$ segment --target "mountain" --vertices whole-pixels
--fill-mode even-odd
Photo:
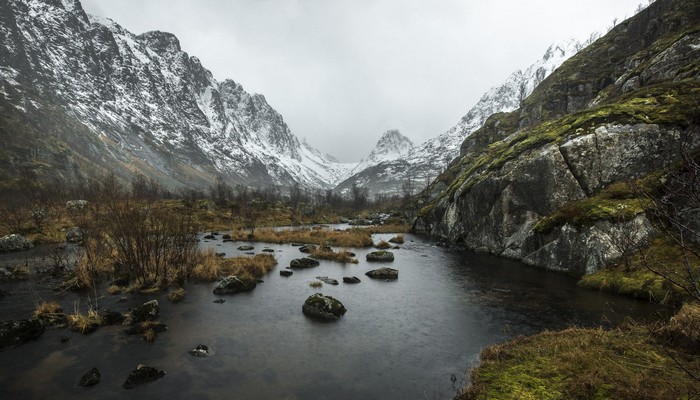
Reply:
[[[127,178],[133,171],[139,171],[170,186],[205,185],[220,176],[232,183],[251,185],[286,185],[295,181],[307,187],[327,188],[352,166],[339,163],[297,139],[291,132],[280,114],[269,105],[263,95],[247,93],[240,84],[231,80],[217,81],[197,58],[186,53],[174,35],[158,31],[135,35],[109,19],[86,15],[78,0],[7,0],[0,3],[0,30],[4,39],[0,45],[0,130],[4,144],[0,172],[10,178],[23,168],[69,180],[75,180],[110,171]]]
[[[442,134],[417,146],[406,149],[400,155],[385,159],[378,158],[373,164],[369,157],[352,170],[350,175],[336,186],[336,190],[344,190],[356,183],[369,189],[372,194],[402,194],[402,187],[409,182],[416,189],[424,186],[438,175],[458,155],[462,141],[473,132],[482,126],[489,116],[498,112],[508,112],[517,109],[525,98],[550,74],[567,59],[583,48],[586,44],[572,39],[550,45],[541,58],[526,69],[513,72],[502,84],[491,88],[481,98],[454,127]]]
[[[645,193],[626,184],[642,177],[651,188],[662,183],[656,174],[678,163],[684,148],[691,152],[700,148],[700,3],[695,0],[657,0],[635,16],[617,25],[607,34],[571,57],[538,85],[515,111],[492,115],[461,144],[459,157],[444,170],[424,193],[429,200],[422,205],[413,226],[414,231],[429,233],[474,250],[521,260],[528,264],[581,276],[595,271],[620,259],[625,253],[625,243],[643,243],[654,236],[654,228],[641,206]]]

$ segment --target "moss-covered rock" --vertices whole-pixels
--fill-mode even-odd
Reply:
[[[303,269],[315,267],[320,265],[319,261],[311,258],[305,257],[304,258],[298,259],[293,259],[290,263],[290,268],[295,269]]]
[[[325,296],[320,293],[316,293],[307,298],[302,307],[303,313],[307,316],[317,319],[329,321],[334,321],[340,319],[345,314],[347,310],[340,301],[330,296]]]
[[[28,319],[26,320],[9,320],[0,322],[0,349],[2,349],[24,343],[37,338],[43,334],[45,327],[42,321],[38,319]]]
[[[395,269],[385,267],[377,269],[368,271],[365,275],[371,278],[380,279],[397,279],[399,271]]]
[[[167,374],[163,371],[146,365],[140,364],[135,368],[137,369],[132,370],[124,383],[122,387],[126,389],[131,389],[136,387],[142,385],[155,381],[165,376]]]
[[[230,275],[222,279],[213,290],[213,293],[217,295],[226,294],[234,294],[242,292],[251,291],[256,287],[257,283],[256,279],[250,277]]]
[[[394,261],[394,255],[392,252],[388,251],[376,251],[369,253],[365,256],[367,261],[378,262],[390,262]]]

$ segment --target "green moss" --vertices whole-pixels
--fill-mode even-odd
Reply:
[[[599,221],[611,221],[618,222],[630,220],[639,214],[644,212],[641,199],[626,199],[622,200],[614,199],[609,199],[599,196],[590,197],[581,200],[568,203],[550,215],[538,221],[533,230],[538,233],[547,233],[557,226],[561,226],[567,223],[579,227],[592,225]]]

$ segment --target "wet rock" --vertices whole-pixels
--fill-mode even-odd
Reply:
[[[123,388],[128,389],[155,381],[165,376],[165,372],[152,367],[140,364],[135,369],[131,371],[128,377],[122,386]]]
[[[390,262],[394,261],[394,255],[392,252],[386,251],[375,251],[366,255],[366,259],[367,261],[378,262]]]
[[[299,247],[303,246],[303,244],[297,243],[291,243],[291,246],[295,247]]]
[[[290,263],[290,268],[295,269],[302,269],[315,267],[320,265],[319,261],[306,257],[305,258],[297,259],[293,259]]]
[[[305,315],[314,318],[329,321],[334,321],[340,319],[347,311],[341,302],[330,296],[325,296],[319,293],[316,293],[309,297],[304,303],[302,307],[302,310]]]
[[[354,277],[343,277],[343,282],[346,283],[350,283],[352,284],[359,283],[362,281],[358,278],[353,276]]]
[[[270,248],[265,248],[262,250],[263,252],[274,253],[275,251],[275,250]]]
[[[202,238],[204,239],[211,240],[213,240],[217,238],[213,235],[209,234],[210,235],[206,235]]]
[[[135,324],[147,321],[155,321],[159,314],[159,306],[157,300],[151,300],[133,309],[131,312],[132,319],[130,323]]]
[[[280,276],[288,277],[292,275],[293,275],[293,271],[287,270],[280,270]]]
[[[241,251],[246,251],[253,250],[254,248],[253,246],[247,245],[242,245],[244,246],[239,246],[237,249]]]
[[[215,253],[216,258],[217,257],[224,258],[226,255],[227,254],[223,252],[221,253]]]
[[[339,283],[337,280],[330,278],[326,276],[319,276],[315,278],[327,284],[334,285],[338,285]]]
[[[232,238],[230,234],[224,234],[222,237],[222,239],[226,241],[227,240],[232,240]]]
[[[377,269],[368,271],[365,275],[371,278],[380,279],[397,279],[399,270],[394,269],[385,267]]]
[[[0,349],[20,344],[37,338],[44,332],[45,328],[44,323],[37,319],[30,319],[26,320],[9,320],[0,322]]]
[[[65,336],[60,339],[60,343],[67,343],[71,341],[71,337],[67,336]]]
[[[233,294],[241,292],[251,291],[255,288],[257,284],[255,279],[243,277],[239,277],[234,275],[229,275],[231,276],[224,277],[217,285],[212,292],[217,295],[226,294]]]
[[[209,349],[206,345],[199,344],[193,349],[189,351],[189,354],[196,357],[206,357],[210,356]]]
[[[101,379],[101,374],[98,368],[94,367],[91,369],[80,378],[78,385],[85,387],[93,386],[99,383]]]
[[[85,237],[86,233],[83,229],[77,226],[75,226],[68,229],[65,234],[65,238],[66,242],[71,243],[82,243]]]
[[[30,249],[34,247],[33,243],[24,237],[18,234],[10,234],[0,238],[0,253],[7,252],[16,251],[20,251]]]
[[[126,297],[120,297],[118,300],[118,302],[127,302],[128,300],[128,298]]]
[[[125,320],[125,316],[121,313],[116,311],[106,310],[101,313],[101,319],[103,325],[110,325],[121,324]]]
[[[300,247],[299,246],[299,251],[303,253],[310,253],[316,250],[317,250],[318,247],[314,245],[304,245]]]

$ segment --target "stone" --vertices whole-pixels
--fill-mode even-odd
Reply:
[[[93,386],[99,383],[101,379],[101,374],[98,368],[93,367],[80,378],[78,385],[85,387]]]
[[[62,343],[62,344],[70,342],[72,340],[71,337],[67,336],[65,336],[60,339],[60,343]]]
[[[34,247],[33,243],[21,235],[17,234],[10,234],[0,238],[0,253],[6,252],[27,250]]]
[[[220,252],[222,253],[215,253],[215,256],[220,258],[224,258],[226,255],[226,253],[224,252]]]
[[[263,252],[274,253],[275,251],[275,250],[270,248],[265,248],[262,250]]]
[[[226,241],[227,240],[232,240],[232,238],[230,234],[224,234],[222,237],[222,239]]]
[[[280,270],[280,276],[288,277],[293,275],[293,271],[287,270]]]
[[[320,265],[319,261],[306,257],[305,258],[297,259],[293,259],[290,263],[290,268],[295,269],[302,269],[315,267]]]
[[[333,279],[326,276],[319,276],[315,278],[327,284],[333,285],[337,285],[340,283],[335,279]]]
[[[299,251],[303,253],[310,253],[317,250],[318,247],[315,245],[304,245],[300,247],[299,246]]]
[[[85,209],[88,205],[90,203],[86,200],[70,200],[66,202],[66,209],[70,211],[81,211]]]
[[[0,322],[0,349],[2,349],[24,343],[37,338],[45,331],[45,327],[42,321],[37,319],[28,319],[26,320],[8,320]]]
[[[159,314],[159,305],[157,300],[152,300],[142,304],[142,305],[135,308],[130,312],[132,317],[131,322],[132,325],[147,321],[155,321]]]
[[[82,243],[85,237],[86,233],[83,229],[77,226],[69,228],[66,232],[65,236],[66,242],[71,243],[78,243],[76,244]]]
[[[212,292],[217,295],[226,294],[234,294],[253,290],[256,287],[257,283],[255,279],[243,277],[239,277],[234,275],[229,275],[231,276],[224,277],[217,285]]]
[[[237,249],[241,251],[249,251],[254,249],[254,247],[249,245],[242,245],[244,246],[239,246]]]
[[[224,299],[217,299],[213,301],[213,303],[222,304],[227,300]]]
[[[203,239],[212,240],[216,239],[217,238],[213,235],[212,234],[208,234],[203,237]]]
[[[369,253],[365,256],[367,261],[378,262],[390,262],[394,261],[394,255],[392,252],[386,251],[376,251]]]
[[[361,281],[360,279],[354,276],[352,277],[343,277],[343,282],[353,284],[360,283]]]
[[[209,349],[206,345],[199,344],[193,349],[188,352],[191,355],[197,357],[206,357],[210,356]]]
[[[302,310],[305,315],[312,318],[328,321],[334,321],[340,319],[347,311],[341,302],[330,296],[325,296],[319,293],[316,293],[307,298],[302,307]]]
[[[397,279],[399,271],[395,269],[385,267],[377,269],[368,271],[365,275],[371,278],[380,279]]]
[[[128,377],[122,386],[123,388],[127,389],[131,389],[138,386],[153,382],[165,376],[167,374],[164,371],[148,366],[140,364],[135,369],[131,371]]]

